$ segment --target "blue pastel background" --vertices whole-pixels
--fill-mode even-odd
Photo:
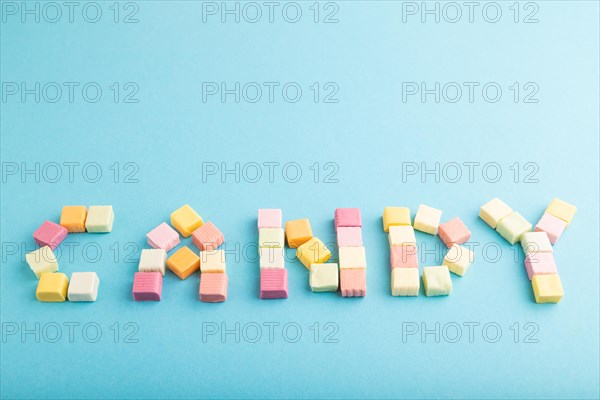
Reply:
[[[298,2],[304,13],[300,23],[286,23],[278,13],[273,23],[221,22],[217,16],[202,20],[202,1],[137,1],[136,24],[113,23],[112,2],[99,2],[105,14],[97,24],[83,21],[26,22],[4,12],[1,28],[1,81],[5,82],[97,82],[105,91],[97,103],[62,98],[57,103],[3,94],[1,113],[2,202],[1,342],[1,397],[15,398],[599,398],[599,256],[598,251],[599,153],[599,7],[596,1],[538,1],[537,24],[514,23],[509,2],[500,2],[504,15],[499,23],[487,23],[477,13],[475,21],[421,23],[418,16],[402,20],[402,2],[338,1],[337,23],[313,23],[310,2]],[[261,301],[258,297],[259,268],[254,257],[237,256],[257,241],[256,211],[265,207],[282,208],[285,220],[309,217],[316,236],[334,243],[333,214],[335,207],[361,207],[368,264],[368,296],[363,299],[345,299],[334,293],[312,294],[307,272],[288,249],[289,300]],[[466,277],[453,276],[453,294],[443,298],[395,298],[390,295],[389,248],[380,220],[384,205],[403,205],[415,210],[421,202],[443,209],[443,221],[458,215],[472,229],[477,258]],[[198,302],[198,273],[182,282],[168,271],[160,303],[134,303],[130,288],[146,233],[186,202],[225,232],[230,295],[223,305]],[[24,253],[35,249],[31,234],[44,219],[58,221],[63,204],[113,204],[116,216],[113,233],[69,235],[73,256],[61,251],[61,271],[97,271],[101,281],[97,303],[43,304],[34,298],[37,281],[24,262]],[[577,216],[554,249],[566,296],[558,305],[536,305],[518,246],[511,247],[477,217],[480,205],[497,195],[535,224],[554,196],[578,205]],[[298,82],[304,90],[300,101],[290,104],[278,97],[272,102],[202,101],[202,82],[290,82]],[[501,101],[490,103],[477,96],[473,102],[402,101],[402,82],[473,82],[497,82],[504,90]],[[503,171],[499,182],[488,182],[477,168],[472,183],[464,176],[456,183],[430,175],[402,177],[402,164],[411,162],[430,168],[464,162],[498,163]],[[268,162],[299,163],[302,179],[290,184],[278,168],[272,183],[265,174],[256,184],[230,175],[202,177],[203,165],[245,166]],[[418,233],[422,249],[421,266],[440,264],[444,253],[438,238]],[[314,82],[338,84],[337,103],[314,102],[309,88]],[[514,102],[509,88],[514,82],[538,84],[537,103]],[[114,102],[110,85],[135,82],[137,103]],[[61,177],[52,183],[52,165],[79,161],[72,183],[63,165]],[[103,176],[93,184],[82,177],[81,165],[99,165]],[[433,334],[405,336],[407,327],[433,329],[440,323],[439,340]],[[536,182],[525,182],[526,162],[537,165]],[[22,168],[33,168],[40,164],[40,178],[20,174]],[[208,335],[209,328],[236,330],[240,334]],[[503,329],[496,343],[494,329],[482,334],[484,324]],[[466,323],[479,323],[470,341]],[[276,323],[272,342],[268,337],[268,323]],[[462,336],[454,342],[455,326],[462,326]],[[262,336],[253,344],[256,326],[262,327]],[[333,183],[324,177],[337,167]],[[509,168],[519,162],[519,177]],[[103,334],[92,344],[97,326]],[[320,172],[315,184],[314,163]],[[71,341],[68,326],[75,326]]]

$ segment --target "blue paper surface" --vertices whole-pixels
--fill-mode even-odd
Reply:
[[[2,267],[1,272],[1,396],[5,398],[597,398],[599,394],[599,290],[598,213],[599,5],[594,1],[480,2],[472,9],[462,3],[367,1],[253,3],[184,1],[80,2],[72,9],[60,3],[2,1],[1,38]],[[310,218],[314,234],[334,249],[333,213],[336,207],[359,207],[362,211],[368,294],[364,299],[346,299],[335,293],[311,293],[306,270],[288,248],[289,300],[260,301],[256,219],[257,208],[282,208],[284,219]],[[453,293],[444,298],[395,298],[390,295],[389,245],[380,220],[384,206],[408,206],[413,215],[421,202],[443,210],[442,221],[459,216],[471,230],[476,260],[464,277],[452,276]],[[229,282],[227,302],[209,305],[198,301],[199,274],[182,281],[169,271],[164,279],[162,302],[134,303],[130,289],[146,234],[186,202],[225,233]],[[61,272],[96,271],[101,279],[96,303],[39,303],[35,296],[37,280],[24,261],[24,253],[36,249],[31,234],[46,219],[58,222],[63,205],[108,205],[114,206],[115,222],[111,234],[70,234],[58,251]],[[558,197],[579,207],[574,219],[553,250],[566,295],[559,304],[535,304],[519,245],[511,246],[478,217],[480,205],[498,196],[535,225],[552,198]],[[420,267],[440,264],[446,250],[439,238],[418,232]]]

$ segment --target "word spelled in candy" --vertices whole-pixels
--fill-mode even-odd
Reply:
[[[259,209],[257,225],[261,299],[288,299],[288,272],[285,266],[285,243],[296,251],[296,257],[308,271],[308,282],[312,292],[335,292],[339,289],[342,297],[366,297],[366,279],[367,259],[363,240],[361,211],[357,208],[336,208],[334,218],[339,258],[337,262],[329,262],[332,255],[326,244],[313,234],[310,221],[306,218],[287,221],[284,229],[282,211],[278,209]],[[452,273],[462,277],[468,272],[474,260],[474,252],[467,248],[472,233],[458,216],[440,224],[442,211],[420,203],[413,219],[409,207],[385,207],[382,216],[383,230],[387,233],[390,250],[391,296],[418,296],[422,282],[426,296],[445,296],[452,292]],[[207,222],[186,203],[170,214],[170,225],[163,221],[145,235],[150,248],[141,250],[138,271],[134,274],[132,293],[135,301],[161,301],[163,281],[167,268],[183,281],[200,271],[198,295],[201,302],[225,302],[229,293],[225,250],[219,248],[226,242],[223,233],[211,222]],[[555,257],[554,246],[571,223],[577,210],[576,206],[559,199],[552,199],[532,232],[532,224],[497,197],[480,206],[479,217],[510,244],[520,243],[524,253],[524,266],[537,303],[557,303],[565,296]],[[60,271],[55,251],[69,234],[88,232],[104,233],[113,231],[114,213],[112,206],[63,206],[59,224],[46,220],[32,234],[39,248],[25,255],[26,262],[37,279],[36,297],[41,302],[92,302],[97,300],[100,277],[94,272],[72,272],[70,279]],[[439,237],[448,249],[441,265],[424,267],[420,278],[419,271],[419,255],[415,230]],[[185,245],[174,251],[180,244],[180,234],[199,249],[199,253]]]

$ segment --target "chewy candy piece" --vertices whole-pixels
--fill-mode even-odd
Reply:
[[[67,236],[68,232],[66,228],[60,225],[53,222],[47,220],[33,233],[33,237],[35,242],[41,247],[45,246],[49,246],[53,251]]]
[[[539,275],[533,275],[532,284],[536,303],[558,303],[562,298],[564,294],[564,291],[558,274],[543,274]]]
[[[337,242],[339,247],[356,247],[363,246],[362,237],[362,229],[359,227],[338,227],[337,230]]]
[[[414,245],[403,245],[401,246],[392,246],[390,249],[390,256],[391,268],[418,268],[418,258],[417,247]]]
[[[141,254],[138,271],[141,272],[159,272],[163,277],[165,274],[166,264],[167,258],[165,249],[143,249]]]
[[[167,224],[163,222],[151,231],[146,235],[148,244],[152,247],[156,249],[163,249],[168,252],[175,247],[180,243],[179,234],[172,228]]]
[[[553,252],[553,249],[547,234],[544,232],[527,232],[522,235],[520,240],[523,250],[526,255],[533,253],[546,252]]]
[[[267,228],[282,228],[282,209],[258,209],[258,229]]]
[[[447,266],[450,271],[460,276],[464,276],[469,268],[474,259],[474,253],[468,249],[464,247],[457,244],[454,244],[448,251],[443,260],[443,265]]]
[[[418,208],[414,221],[414,229],[430,234],[435,235],[437,229],[439,225],[441,219],[442,211],[426,205],[421,204]]]
[[[341,295],[344,297],[362,297],[366,296],[366,269],[340,269],[340,285]]]
[[[349,269],[366,269],[367,265],[366,260],[366,253],[364,247],[339,247],[339,264],[340,270]]]
[[[85,232],[86,228],[85,224],[86,222],[87,210],[85,206],[64,206],[62,210],[60,221],[60,225],[66,228],[69,233],[78,233]]]
[[[330,252],[323,242],[319,238],[314,237],[297,248],[296,256],[302,263],[306,268],[310,270],[311,264],[325,263],[329,260],[331,256]]]
[[[226,265],[225,254],[224,250],[209,250],[201,252],[200,269],[202,274],[209,273],[226,273]]]
[[[185,238],[191,236],[193,232],[198,228],[203,225],[203,221],[199,214],[194,210],[187,204],[183,205],[183,206],[171,213],[170,217],[171,225]]]
[[[96,301],[98,292],[99,282],[99,278],[95,272],[73,272],[69,284],[67,297],[69,301],[76,302],[92,302]]]
[[[502,219],[498,224],[496,229],[499,234],[504,238],[512,245],[519,241],[522,235],[527,232],[530,232],[533,226],[522,216],[517,212],[513,212],[508,216]]]
[[[410,226],[411,222],[410,209],[406,207],[384,207],[383,218],[382,216],[384,231],[388,233],[390,225],[391,226],[406,225]]]
[[[260,256],[259,261],[260,269],[269,269],[278,268],[280,269],[285,267],[284,248],[259,248],[259,254]]]
[[[399,246],[403,245],[416,246],[416,240],[414,230],[412,226],[389,226],[389,242],[390,246]]]
[[[512,208],[498,198],[495,198],[481,206],[479,215],[482,220],[488,224],[492,228],[496,229],[498,222],[509,215],[513,212]]]
[[[445,265],[440,266],[424,267],[422,276],[425,292],[427,296],[434,296],[449,295],[452,290],[452,282],[450,276],[448,267]]]
[[[534,232],[545,232],[548,236],[550,243],[554,245],[562,235],[568,224],[566,222],[559,218],[545,212],[535,227]]]
[[[284,248],[284,230],[281,228],[260,228],[259,231],[259,248]]]
[[[54,273],[41,273],[36,292],[37,299],[41,302],[64,302],[67,297],[67,293],[69,282],[67,276],[63,273],[58,272]]]
[[[225,273],[211,273],[207,274],[202,274],[200,280],[199,293],[200,301],[212,303],[226,301],[227,297],[228,277]]]
[[[458,216],[444,223],[439,225],[438,230],[438,234],[442,240],[446,245],[449,249],[454,244],[462,244],[466,242],[470,239],[471,235],[470,231]]]
[[[288,275],[286,269],[260,269],[260,299],[284,299],[288,298]]]
[[[224,237],[220,230],[216,226],[210,222],[208,222],[193,231],[192,238],[193,242],[199,249],[203,251],[208,250],[213,250],[217,248],[224,243]]]
[[[163,277],[159,272],[136,272],[134,275],[134,280],[132,293],[135,301],[161,301]]]
[[[190,276],[200,268],[200,258],[191,249],[186,246],[183,246],[169,257],[167,261],[167,265],[170,270],[183,280]]]
[[[419,268],[392,268],[391,286],[392,296],[418,296],[420,285]]]
[[[551,274],[557,274],[557,268],[556,263],[554,257],[552,253],[529,253],[525,258],[524,262],[529,280],[532,280],[532,277],[536,275]]]
[[[26,254],[25,258],[30,268],[34,273],[39,280],[41,273],[49,273],[58,271],[58,263],[56,258],[54,254],[49,246],[44,246],[32,252]]]
[[[334,220],[336,228],[343,227],[362,227],[360,208],[337,208],[334,213]]]
[[[296,248],[309,241],[313,237],[310,222],[308,219],[301,219],[295,220],[287,221],[285,225],[285,232],[289,248]]]
[[[577,207],[571,204],[556,198],[551,201],[551,202],[544,212],[561,219],[569,224],[572,220],[577,210]]]
[[[320,264],[312,264],[310,270],[309,284],[313,292],[333,292],[337,291],[339,285],[338,266],[336,263],[324,263]]]
[[[113,207],[109,205],[110,206],[90,206],[87,213],[86,224],[85,224],[87,232],[94,233],[107,233],[112,231],[113,224],[114,220],[114,214]]]

